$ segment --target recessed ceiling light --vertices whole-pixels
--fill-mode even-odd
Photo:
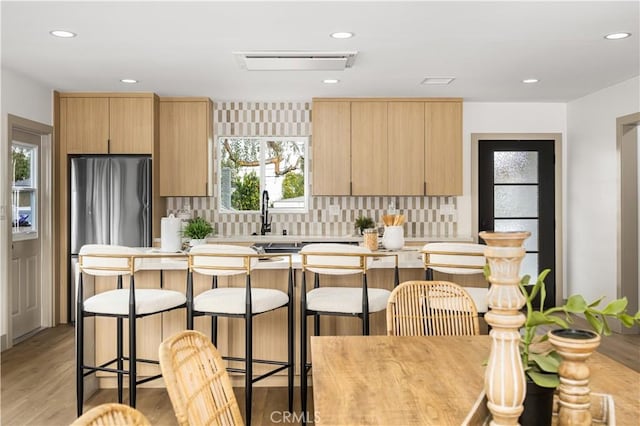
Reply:
[[[138,83],[138,80],[125,78],[126,79],[123,79],[119,80],[123,83],[129,84],[133,84]]]
[[[526,84],[531,84],[540,82],[538,81],[540,80],[533,78],[526,78],[528,79],[523,79],[522,82]]]
[[[423,85],[446,85],[450,84],[454,79],[455,81],[455,77],[427,77],[420,83]]]
[[[336,32],[329,35],[333,38],[340,39],[346,39],[350,38],[354,36],[354,33],[348,32]]]
[[[619,32],[617,33],[612,33],[605,36],[604,38],[610,40],[616,40],[623,39],[627,38],[631,36],[631,33],[625,32]]]
[[[66,38],[71,38],[76,36],[78,34],[69,31],[63,30],[54,30],[50,31],[50,34],[57,37]]]
[[[325,79],[324,78],[323,83],[328,84],[335,84],[339,83],[340,80],[336,79]]]

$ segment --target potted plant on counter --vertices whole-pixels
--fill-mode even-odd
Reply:
[[[526,300],[526,321],[522,329],[523,333],[520,348],[521,357],[527,380],[527,395],[525,399],[525,409],[519,420],[524,425],[533,424],[537,425],[550,424],[553,401],[553,393],[560,383],[558,373],[562,357],[549,341],[548,333],[540,335],[536,333],[539,326],[552,325],[560,326],[560,329],[550,331],[555,336],[573,336],[584,341],[591,339],[588,344],[594,349],[598,345],[592,346],[595,341],[599,342],[600,334],[608,335],[612,332],[606,319],[611,318],[620,321],[626,328],[640,323],[640,312],[630,316],[626,311],[628,300],[625,298],[614,300],[602,308],[598,308],[604,296],[588,304],[582,295],[571,295],[562,306],[543,309],[546,296],[544,280],[550,270],[546,269],[540,273],[534,285],[527,291],[530,278],[527,274],[520,282],[520,288]],[[594,330],[573,330],[570,326],[573,322],[571,315],[582,314]],[[540,295],[540,308],[533,308],[533,300]],[[536,399],[543,404],[549,404],[542,408],[538,407]],[[548,418],[542,419],[542,413],[548,413]]]
[[[189,220],[183,231],[183,236],[190,238],[190,245],[192,246],[202,244],[205,242],[205,238],[213,232],[214,230],[211,224],[202,217],[198,217]]]
[[[364,216],[360,215],[356,220],[355,223],[355,227],[359,230],[359,234],[362,235],[364,229],[373,228],[375,228],[375,223],[371,217]]]

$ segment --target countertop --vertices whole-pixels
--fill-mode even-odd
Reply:
[[[186,254],[182,253],[163,253],[157,249],[149,248],[138,248],[141,257],[139,270],[187,270],[187,265]],[[377,252],[382,256],[374,258],[370,269],[387,268],[393,268],[395,264],[395,256],[384,256],[390,254],[398,254],[398,259],[399,267],[404,269],[423,268],[423,262],[422,257],[417,247],[406,247],[401,250],[392,252],[386,251]],[[289,265],[289,256],[291,256],[292,265],[294,269],[301,269],[301,258],[300,254],[295,253],[293,254],[279,254],[267,260],[263,260],[259,261],[255,269],[259,270],[274,269],[286,269]]]
[[[239,236],[221,236],[211,237],[206,239],[208,243],[216,244],[235,243],[257,243],[280,242],[363,242],[363,236],[349,235],[338,236],[326,235],[267,235],[263,236],[259,235],[241,235]],[[475,242],[471,236],[404,236],[405,243],[447,242]],[[161,239],[157,238],[153,240],[158,243]]]

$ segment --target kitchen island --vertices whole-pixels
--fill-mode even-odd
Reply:
[[[186,292],[187,255],[161,253],[156,249],[140,249],[141,260],[140,269],[135,276],[136,288],[163,288]],[[299,336],[299,309],[301,274],[301,256],[297,254],[284,254],[259,261],[251,275],[253,287],[275,288],[286,291],[290,258],[294,273],[295,285],[294,290],[295,330],[295,336]],[[158,346],[162,340],[186,328],[186,308],[144,318],[138,320],[138,354],[140,358],[157,359]],[[286,328],[287,310],[277,310],[254,318],[254,357],[265,359],[286,359]],[[94,329],[95,341],[95,357],[98,364],[115,357],[115,319],[105,317],[86,320],[87,333]],[[218,347],[223,354],[233,356],[244,356],[244,330],[242,321],[226,318],[218,318]],[[394,253],[398,256],[400,282],[424,278],[423,260],[418,247],[407,247]],[[395,256],[374,258],[367,275],[369,288],[393,289]],[[345,317],[323,316],[321,320],[321,335],[361,335],[361,321],[356,317]],[[96,292],[115,288],[115,278],[85,276],[85,288],[90,292],[94,285]],[[386,335],[385,311],[371,314],[371,335]],[[323,277],[322,286],[354,285],[354,277]],[[211,278],[195,274],[194,279],[194,291],[196,295],[211,288]],[[218,287],[234,286],[241,287],[245,285],[243,276],[219,277]],[[193,327],[209,336],[211,324],[210,317],[196,317]],[[116,387],[115,377],[108,373],[98,373],[98,387],[105,388]],[[286,376],[283,372],[259,383],[264,386],[286,386]],[[157,374],[158,366],[140,364],[138,373],[143,376]],[[296,337],[296,360],[299,360],[299,337]],[[163,386],[162,381],[151,381],[147,386]],[[255,375],[262,373],[262,366],[254,366]],[[240,384],[243,379],[231,376],[233,380]],[[314,282],[309,274],[307,283]],[[360,280],[355,277],[355,284],[360,285]]]

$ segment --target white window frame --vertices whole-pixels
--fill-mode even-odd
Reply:
[[[38,196],[39,187],[38,186],[39,179],[38,160],[40,154],[38,145],[31,144],[17,141],[12,141],[11,146],[21,146],[32,150],[33,154],[31,158],[31,186],[27,187],[20,186],[18,187],[12,185],[12,198],[16,192],[28,192],[33,193],[34,200],[31,209],[32,226],[29,230],[21,231],[16,231],[13,225],[14,204],[11,205],[12,241],[21,241],[37,239],[39,237]],[[12,174],[11,178],[12,184],[14,180],[13,173],[13,167],[11,171]],[[19,218],[19,210],[15,215]]]
[[[260,162],[259,171],[260,191],[260,196],[265,188],[265,180],[266,167],[265,163],[266,145],[266,141],[282,141],[303,142],[304,150],[304,207],[295,209],[289,208],[281,208],[269,207],[269,213],[295,213],[304,214],[309,213],[309,182],[310,178],[309,163],[309,137],[302,137],[298,136],[294,137],[278,136],[219,136],[215,142],[216,144],[215,151],[217,155],[216,167],[218,171],[216,182],[218,197],[218,212],[221,214],[253,214],[260,213],[262,206],[262,198],[260,197],[260,210],[232,210],[223,208],[221,194],[222,194],[221,177],[222,144],[220,142],[225,139],[245,139],[258,140],[260,144],[260,152],[259,156]]]

